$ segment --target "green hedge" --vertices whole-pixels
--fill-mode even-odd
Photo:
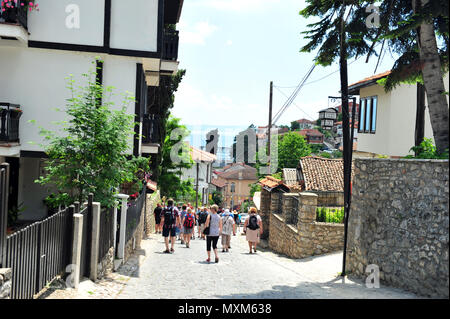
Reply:
[[[316,220],[317,222],[338,223],[343,223],[344,221],[344,207],[338,208],[317,207],[316,212]]]

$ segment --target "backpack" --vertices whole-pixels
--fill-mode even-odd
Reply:
[[[192,215],[192,214],[187,213],[189,214],[186,214],[185,216],[185,220],[183,226],[186,228],[193,228],[194,224],[194,219]]]
[[[256,230],[259,229],[258,221],[256,215],[251,215],[249,218],[249,222],[247,227],[252,230]]]
[[[206,223],[207,217],[207,213],[202,211],[201,213],[200,211],[199,218],[199,223],[202,224]]]
[[[171,208],[166,208],[164,211],[164,226],[172,226],[174,221],[173,214],[173,207],[169,207]]]

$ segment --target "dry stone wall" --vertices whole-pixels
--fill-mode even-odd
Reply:
[[[270,228],[269,247],[273,250],[293,258],[303,258],[315,255],[319,255],[336,251],[343,249],[344,232],[344,228],[343,224],[320,223],[316,221],[316,212],[318,195],[310,193],[302,193],[298,194],[283,194],[283,214],[270,214]],[[293,205],[299,204],[298,209],[297,225],[287,224],[293,217],[289,215],[294,211]],[[292,198],[298,196],[298,201]]]
[[[359,277],[366,277],[365,268],[371,264],[378,265],[380,272],[380,281],[392,286],[405,289],[425,296],[449,298],[449,176],[449,160],[366,159],[355,159],[355,173],[352,198],[352,206],[349,218],[348,249],[347,260],[350,273]]]

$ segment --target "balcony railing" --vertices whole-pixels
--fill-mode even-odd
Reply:
[[[12,23],[16,23],[19,24],[26,29],[27,29],[27,24],[28,10],[21,8],[21,3],[25,4],[28,2],[25,0],[19,0],[16,5],[14,2],[11,2],[13,6],[17,6],[15,7],[9,8],[5,8],[6,10],[2,12],[0,9],[0,22]]]
[[[160,137],[161,136],[159,120],[159,116],[154,114],[146,114],[143,119],[142,144],[158,144],[161,142]]]
[[[8,103],[0,103],[0,142],[15,142],[20,143],[19,134],[19,122],[23,112],[19,109],[19,105],[12,104]]]
[[[162,58],[163,60],[167,60],[176,61],[178,58],[179,35],[179,31],[169,30],[165,30],[164,33],[163,47],[162,54]]]

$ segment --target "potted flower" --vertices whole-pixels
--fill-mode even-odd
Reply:
[[[12,23],[16,23],[18,20],[18,10],[31,11],[39,11],[38,5],[35,0],[0,0],[0,9],[1,17],[7,22]]]

